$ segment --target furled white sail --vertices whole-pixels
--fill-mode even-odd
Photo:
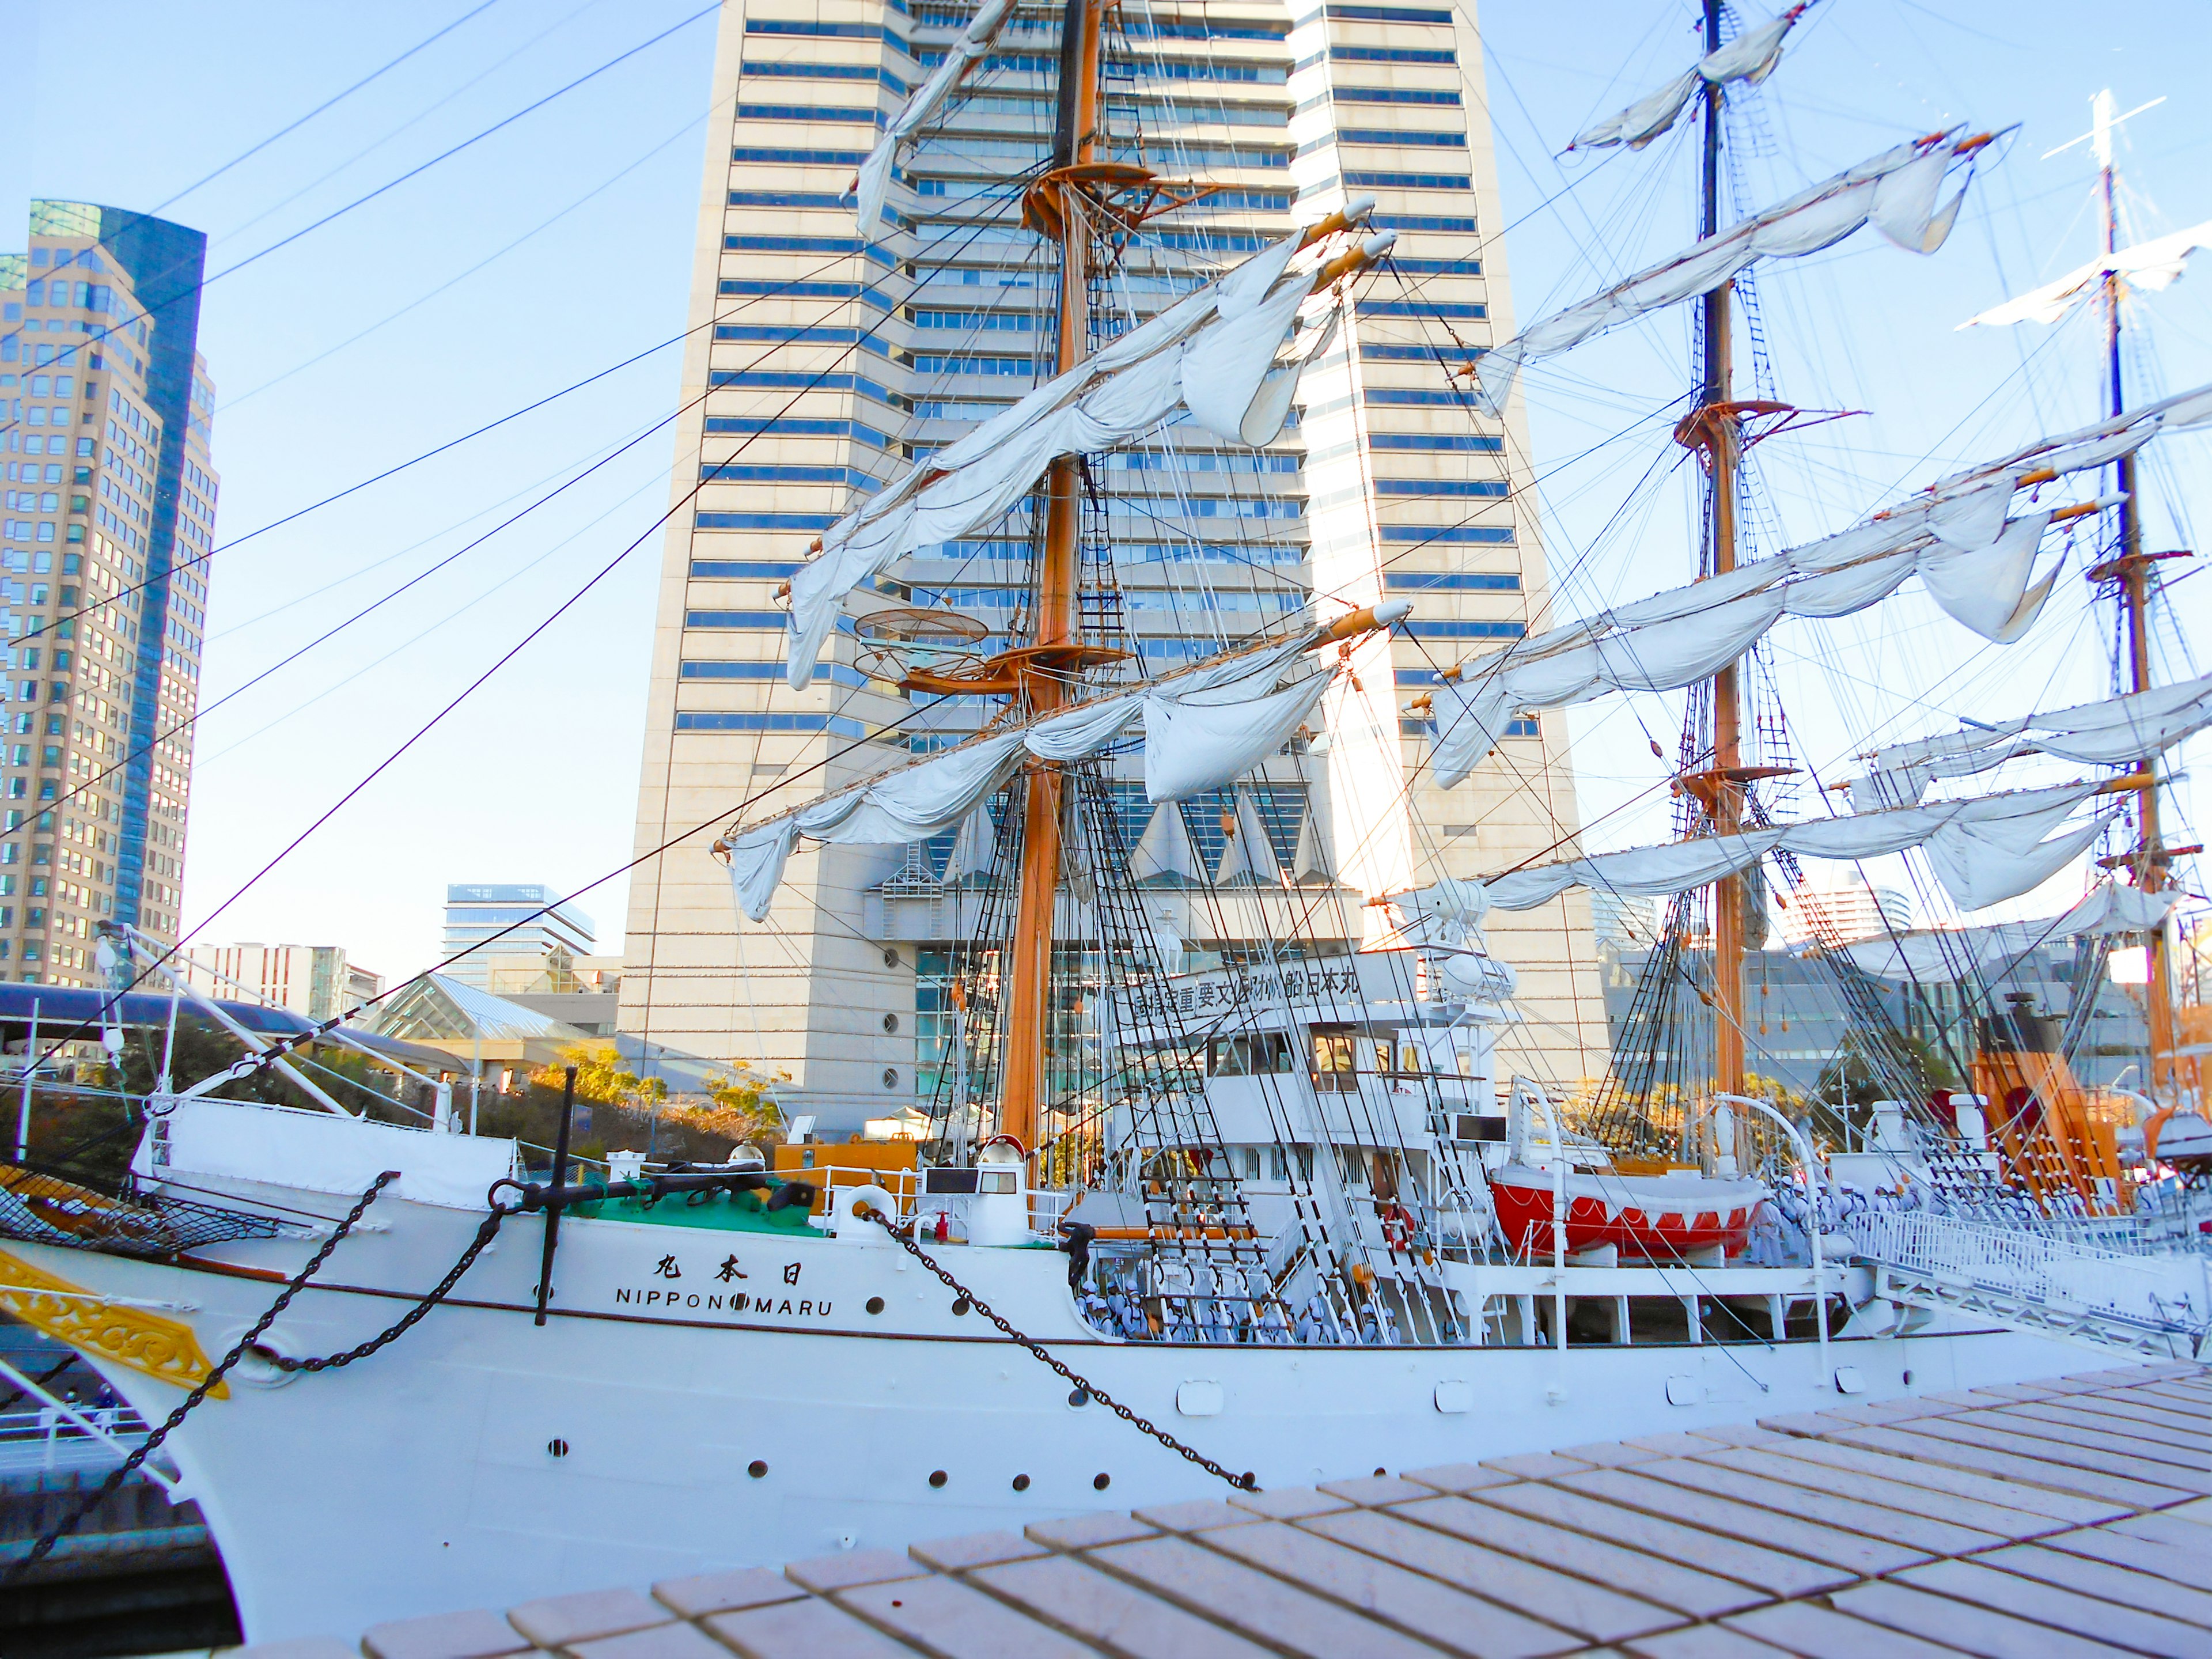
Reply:
[[[1883,805],[1917,801],[1936,779],[1974,775],[2026,755],[2040,753],[2087,763],[2118,765],[2148,758],[2212,724],[2212,674],[2190,681],[1990,725],[1977,724],[1963,731],[1887,746],[1871,756],[1866,777],[1851,781]]]
[[[1074,760],[1097,753],[1115,739],[1141,712],[1141,698],[1133,693],[1091,702],[1038,722],[1027,728],[1026,744],[1031,753],[1044,760],[1060,762]]]
[[[1270,690],[1277,675],[1272,667],[1208,692],[1150,692],[1144,698],[1146,786],[1147,799],[1154,804],[1182,799],[1224,787],[1254,769],[1282,747],[1307,719],[1333,677],[1327,672],[1315,672],[1282,690]]]
[[[1158,805],[1225,787],[1273,754],[1297,730],[1334,677],[1333,666],[1307,666],[1287,688],[1277,685],[1287,668],[1328,636],[1320,629],[1198,665],[1133,690],[1076,706],[1010,729],[988,732],[951,750],[735,832],[717,845],[729,861],[732,882],[744,913],[756,921],[764,917],[799,836],[827,842],[893,845],[960,830],[945,879],[949,883],[989,868],[994,830],[983,803],[1008,777],[1024,753],[1059,763],[1103,753],[1142,718],[1148,795]],[[1178,880],[1201,878],[1188,851],[1162,839],[1180,817],[1171,809],[1156,813],[1135,860]],[[1374,608],[1384,626],[1397,620],[1407,607],[1402,603]],[[1264,878],[1274,882],[1280,875],[1269,848]],[[1255,850],[1250,869],[1263,871]]]
[[[2117,933],[2143,933],[2160,929],[2182,898],[2181,890],[2172,889],[2149,893],[2107,878],[2057,921],[2053,931],[2063,935],[2106,935]]]
[[[2212,220],[2193,227],[2106,254],[2060,277],[1973,317],[1957,326],[1961,329],[1978,325],[2008,325],[2029,321],[2047,324],[2058,322],[2076,302],[2098,290],[2108,275],[2118,274],[2130,289],[2161,292],[2183,276],[2191,253],[2212,245]]]
[[[756,922],[764,918],[798,836],[828,843],[893,845],[920,840],[959,827],[1004,781],[1024,750],[1024,732],[1017,731],[975,740],[921,763],[897,769],[860,787],[835,793],[732,838],[725,844],[734,891],[746,915]]]
[[[1546,631],[1459,665],[1458,678],[1431,694],[1437,724],[1434,760],[1439,787],[1462,782],[1523,711],[1564,706],[1618,690],[1679,690],[1737,657],[1783,615],[1834,619],[1879,603],[1917,574],[1930,597],[1955,620],[1996,644],[2017,641],[2038,618],[2063,568],[2063,556],[2037,576],[2033,561],[2054,515],[2048,510],[2005,516],[2022,479],[2094,470],[2163,433],[2212,422],[2212,386],[2167,398],[2123,418],[2042,441],[2008,457],[1951,476],[1901,505],[1833,536]],[[1954,775],[1938,766],[1906,796],[1880,795],[1881,804],[1907,804],[1935,777]],[[2088,505],[2107,508],[2122,498],[2106,495]]]
[[[1431,697],[1437,724],[1434,758],[1438,787],[1453,787],[1468,775],[1522,711],[1566,706],[1614,690],[1669,690],[1692,684],[1740,657],[1784,615],[1831,618],[1868,609],[1918,573],[1932,598],[1957,620],[1995,642],[2009,643],[2024,635],[2048,599],[2063,562],[2032,580],[2035,551],[2051,517],[2041,512],[2009,522],[1996,515],[1997,534],[1982,547],[1954,546],[1936,537],[1922,508],[1886,525],[1866,526],[1553,630],[1462,664],[1458,681],[1440,685]]]
[[[948,50],[945,58],[890,121],[882,138],[862,161],[854,182],[859,228],[864,240],[872,241],[882,236],[882,216],[892,174],[914,136],[949,99],[959,83],[987,54],[1014,11],[1013,0],[984,0],[977,12]]]
[[[2010,488],[2025,474],[2046,468],[2063,473],[2107,465],[2162,434],[2185,431],[2212,423],[2212,384],[2178,393],[2068,433],[2042,438],[1997,459],[1940,479],[1931,489],[1932,497],[1943,500],[1993,484]]]
[[[1947,204],[1937,204],[1946,175],[1954,163],[1971,155],[1980,141],[1955,131],[1896,147],[1822,182],[1592,297],[1539,322],[1478,359],[1479,400],[1490,413],[1499,414],[1522,363],[1555,354],[1638,316],[1720,287],[1760,258],[1800,256],[1825,249],[1871,222],[1891,241],[1910,251],[1929,254],[1942,246],[1963,200],[1965,183]]]
[[[1701,82],[1719,86],[1738,81],[1756,85],[1770,74],[1782,55],[1784,39],[1808,7],[1796,4],[1775,20],[1709,54],[1674,80],[1625,109],[1583,130],[1569,146],[1570,149],[1607,147],[1621,143],[1639,150],[1671,129]]]
[[[1142,436],[1184,406],[1208,431],[1257,446],[1273,441],[1287,414],[1289,398],[1273,373],[1277,353],[1320,269],[1286,271],[1302,239],[1295,234],[1269,246],[1225,276],[1191,294],[942,450],[916,461],[906,474],[837,521],[823,536],[822,554],[792,578],[787,679],[795,690],[808,686],[844,596],[892,563],[923,546],[958,538],[1011,511],[1026,496],[1056,457],[1109,450]],[[1294,377],[1318,349],[1310,343],[1284,371]],[[1377,256],[1390,245],[1388,232],[1366,244]]]
[[[1960,909],[1980,908],[2030,890],[2078,855],[2105,826],[2101,818],[2068,829],[2051,841],[2044,838],[2096,789],[2096,784],[2082,783],[1755,829],[1732,835],[1705,836],[1550,864],[1504,874],[1483,884],[1489,907],[1510,911],[1530,909],[1579,884],[1632,896],[1657,896],[1684,892],[1747,869],[1770,854],[1786,851],[1808,858],[1856,861],[1920,848]]]

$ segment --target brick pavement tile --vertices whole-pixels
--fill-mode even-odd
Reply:
[[[1978,1413],[1908,1425],[1900,1431],[1922,1435],[1929,1439],[2014,1457],[2036,1468],[2041,1483],[2074,1491],[2085,1477],[2102,1477],[2102,1488],[2118,1500],[2141,1508],[2162,1507],[2191,1496],[2212,1495],[2212,1465],[2193,1467],[2146,1456],[2147,1448],[2113,1449],[2096,1443],[2106,1437],[2084,1432],[2069,1432],[2050,1425],[2026,1423],[1996,1413]]]
[[[1790,1467],[1849,1472],[1909,1493],[1919,1489],[1972,1502],[1986,1512],[1986,1519],[1961,1516],[1964,1523],[2001,1530],[2017,1526],[2016,1536],[2025,1537],[2039,1529],[2034,1517],[2069,1525],[2090,1524],[2132,1512],[2133,1506],[2028,1485],[1979,1470],[1964,1468],[1921,1457],[1917,1443],[1901,1434],[1868,1445],[1800,1440],[1746,1455],[1741,1467],[1764,1468],[1770,1457],[1783,1460],[1771,1466],[1778,1473]],[[1869,1431],[1870,1441],[1887,1432]]]
[[[1200,1499],[1134,1510],[1136,1517],[1165,1532],[1190,1532],[1215,1527],[1253,1523],[1257,1518],[1252,1512],[1216,1499]]]
[[[837,1603],[920,1645],[964,1659],[1085,1659],[1096,1651],[969,1585],[955,1579],[934,1577],[914,1581],[864,1585],[837,1593]]]
[[[2179,1558],[2171,1563],[2173,1575],[2113,1564],[2080,1553],[2028,1544],[1995,1552],[1975,1558],[1982,1565],[2037,1579],[2081,1594],[2136,1607],[2212,1631],[2212,1589],[2202,1589],[2201,1563]],[[2183,1582],[2180,1573],[2197,1582]]]
[[[824,1592],[854,1585],[924,1576],[927,1570],[902,1552],[886,1548],[847,1551],[786,1564],[783,1571],[793,1582],[813,1591]]]
[[[538,1646],[551,1648],[635,1630],[670,1620],[670,1610],[634,1589],[620,1589],[579,1593],[536,1600],[508,1609],[508,1621]]]
[[[567,1650],[575,1659],[726,1659],[726,1650],[693,1624],[674,1621],[590,1641],[568,1644]]]
[[[1624,1644],[1625,1650],[1640,1659],[1776,1659],[1777,1650],[1769,1644],[1719,1625],[1700,1624]]]
[[[1782,1435],[1817,1437],[1856,1426],[1849,1419],[1830,1413],[1801,1413],[1758,1419],[1758,1426]]]
[[[1838,1611],[1927,1640],[1994,1659],[2104,1659],[2126,1651],[1902,1583],[1879,1580],[1834,1595],[1829,1602]],[[1878,1644],[1864,1650],[1870,1654],[1886,1654],[1887,1650]]]
[[[1587,1443],[1559,1449],[1559,1455],[1598,1468],[1619,1468],[1648,1461],[1666,1454],[1637,1440]]]
[[[1085,1559],[1123,1578],[1304,1659],[1343,1659],[1356,1653],[1364,1659],[1436,1659],[1434,1649],[1273,1576],[1182,1537],[1158,1536],[1094,1550]],[[1233,1537],[1251,1530],[1237,1528],[1220,1535]]]
[[[2120,1530],[2127,1522],[2115,1522],[2106,1526],[2055,1534],[2038,1540],[2047,1547],[2121,1567],[2132,1571],[2158,1577],[2174,1576],[2177,1567],[2202,1575],[2205,1571],[2205,1553],[2202,1548],[2178,1550],[2171,1544]]]
[[[1754,1475],[1718,1462],[1693,1459],[1668,1459],[1642,1467],[1635,1472],[1645,1477],[1811,1521],[1929,1554],[1960,1553],[2001,1544],[2016,1534],[1979,1529],[1924,1513],[1908,1487],[1882,1492],[1873,1483],[1832,1470],[1823,1482],[1807,1468],[1812,1484],[1794,1484],[1769,1474]],[[1878,1501],[1883,1496],[1893,1498],[1894,1507]]]
[[[1310,1488],[1288,1488],[1278,1490],[1234,1493],[1226,1500],[1233,1507],[1268,1518],[1288,1520],[1342,1510],[1353,1507],[1347,1501]]]
[[[1462,1492],[1510,1483],[1521,1478],[1494,1468],[1470,1463],[1453,1463],[1402,1472],[1402,1479],[1444,1492]]]
[[[1478,1501],[1494,1503],[1533,1519],[1577,1530],[1594,1539],[1635,1548],[1665,1561],[1694,1561],[1701,1571],[1723,1576],[1778,1598],[1815,1594],[1850,1583],[1858,1573],[1685,1523],[1631,1508],[1558,1485],[1530,1485],[1478,1495]]]
[[[757,1567],[687,1577],[655,1584],[653,1589],[653,1595],[677,1613],[688,1618],[793,1600],[807,1594],[803,1589],[772,1568]]]
[[[384,1623],[372,1627],[362,1636],[362,1647],[373,1659],[487,1659],[525,1650],[532,1644],[503,1618],[487,1610],[471,1610]]]
[[[1264,1522],[1200,1534],[1200,1542],[1398,1627],[1451,1651],[1495,1656],[1555,1655],[1570,1651],[1581,1644],[1560,1630],[1402,1566],[1285,1523]]]
[[[2202,1627],[1984,1565],[1978,1561],[1951,1560],[1929,1564],[1897,1575],[1899,1582],[1973,1604],[1991,1612],[2028,1619],[2040,1625],[2087,1639],[2107,1638],[2136,1652],[2166,1656],[2168,1659],[2200,1659],[2209,1646]]]
[[[1789,1440],[1791,1437],[1752,1424],[1738,1425],[1708,1425],[1688,1432],[1696,1439],[1727,1446],[1752,1447],[1773,1444]],[[1701,1447],[1684,1451],[1681,1455],[1689,1455],[1705,1449]],[[1657,1437],[1647,1437],[1645,1443],[1653,1443]]]
[[[2118,1512],[2160,1505],[2182,1496],[2172,1489],[2057,1463],[2045,1458],[2023,1456],[2017,1449],[2002,1449],[1928,1432],[1956,1419],[1935,1419],[1911,1429],[1863,1429],[1838,1435],[1831,1443],[1885,1454],[1918,1467],[1932,1465],[1990,1477],[2014,1488],[2044,1492],[2106,1504]]]
[[[2105,1530],[2200,1553],[2212,1551],[2212,1512],[2190,1504],[2173,1510],[2149,1512],[2107,1522]],[[2196,1509],[2195,1517],[2184,1511]]]
[[[1506,1553],[1586,1578],[1692,1618],[1709,1618],[1755,1606],[1767,1597],[1741,1584],[1669,1559],[1538,1521],[1478,1500],[1496,1493],[1480,1493],[1469,1498],[1442,1497],[1424,1502],[1395,1506],[1390,1513]]]
[[[915,1659],[915,1649],[884,1635],[827,1601],[811,1596],[799,1601],[714,1615],[703,1621],[709,1631],[746,1659]]]
[[[1400,1518],[1394,1511],[1362,1511],[1315,1517],[1301,1523],[1304,1528],[1474,1593],[1539,1614],[1542,1619],[1589,1639],[1611,1641],[1679,1626],[1683,1616],[1595,1583]]]
[[[1000,1597],[1020,1604],[1067,1631],[1137,1659],[1257,1659],[1267,1651],[1247,1638],[1073,1558],[1055,1556],[983,1569],[971,1575],[971,1580]]]
[[[1482,1460],[1483,1467],[1523,1480],[1540,1480],[1558,1474],[1572,1473],[1589,1466],[1577,1460],[1551,1452],[1539,1452]]]
[[[1869,1624],[1814,1602],[1784,1602],[1733,1616],[1723,1622],[1729,1627],[1752,1634],[1801,1659],[1952,1659],[1960,1651],[1891,1629]]]
[[[2008,1432],[2069,1446],[2096,1449],[2144,1462],[2148,1478],[2159,1481],[2171,1478],[2166,1464],[2191,1471],[2204,1470],[2212,1462],[2207,1455],[2205,1437],[2181,1435],[2142,1425],[2127,1425],[2063,1407],[2025,1404],[1981,1419]]]
[[[1024,1534],[1038,1543],[1054,1548],[1085,1549],[1155,1535],[1157,1529],[1127,1515],[1098,1513],[1028,1524]]]
[[[959,1571],[996,1564],[1043,1556],[1049,1553],[1044,1547],[1007,1531],[999,1530],[965,1534],[951,1538],[929,1540],[909,1547],[908,1554],[926,1565],[943,1571]]]
[[[1386,1475],[1320,1482],[1318,1491],[1367,1507],[1379,1506],[1410,1498],[1425,1498],[1433,1495],[1433,1489],[1425,1484]]]
[[[1763,1545],[1857,1576],[1874,1577],[1929,1559],[1927,1552],[1820,1523],[1816,1520],[1683,1487],[1632,1469],[1594,1471],[1590,1475],[1562,1478],[1559,1486],[1604,1501],[1672,1518],[1741,1542]],[[1725,1571],[1725,1563],[1705,1562]]]

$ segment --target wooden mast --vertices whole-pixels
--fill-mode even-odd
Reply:
[[[2138,693],[2151,688],[2153,672],[2148,641],[2149,576],[2152,560],[2142,550],[2136,455],[2130,451],[2118,460],[2120,556],[2102,568],[2118,580],[2126,643],[2129,690]],[[2126,411],[2121,352],[2123,279],[2113,265],[2118,234],[2112,135],[2114,100],[2105,91],[2094,101],[2093,143],[2100,170],[2102,246],[2107,264],[2103,280],[2109,416],[2117,418]],[[2150,1061],[2149,1091],[2173,1079],[2174,1016],[2166,927],[2162,924],[2147,935],[2146,1009]],[[2136,888],[2148,893],[2164,887],[2167,873],[2159,823],[2158,754],[2143,757],[2135,769],[2142,781],[2137,790],[2138,841],[2132,863]]]
[[[1036,1151],[1046,1091],[1054,921],[1062,842],[1063,776],[1055,764],[1034,760],[1027,771],[1018,913],[1006,970],[1008,994],[999,1127],[1028,1151]],[[1061,267],[1055,374],[1069,371],[1089,354],[1088,270],[1091,235],[1089,205],[1071,171],[1094,161],[1098,120],[1100,0],[1071,0],[1063,23],[1053,177],[1042,183],[1056,192]],[[1034,643],[1040,647],[1081,645],[1077,594],[1080,548],[1080,461],[1061,456],[1048,470],[1045,543],[1030,603]],[[1025,676],[1031,711],[1047,713],[1065,700],[1064,680],[1048,669]]]
[[[1704,296],[1702,386],[1698,435],[1707,451],[1712,576],[1723,574],[1735,568],[1737,482],[1741,439],[1731,404],[1731,283],[1723,283]],[[1742,1095],[1745,1083],[1742,963],[1745,948],[1745,877],[1738,874],[1717,880],[1711,890],[1715,1024],[1714,1092]],[[1732,663],[1716,672],[1711,684],[1713,746],[1705,799],[1717,834],[1735,834],[1741,827],[1741,696],[1737,664]],[[1723,94],[1718,83],[1701,80],[1704,104],[1701,237],[1711,238],[1718,233]],[[1722,0],[1703,0],[1707,53],[1721,49]]]

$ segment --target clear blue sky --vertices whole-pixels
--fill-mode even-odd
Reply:
[[[2086,160],[2036,158],[2085,126],[2091,94],[2172,100],[2133,123],[2129,178],[2147,231],[2212,218],[2200,85],[2212,29],[2203,9],[1824,0],[1759,100],[1766,122],[1744,183],[1758,199],[1952,119],[2024,125],[2000,165],[1986,169],[1950,246],[1932,260],[1858,243],[1763,284],[1781,390],[1798,404],[1873,411],[1762,460],[1789,539],[1838,526],[1938,467],[2089,414],[2083,335],[1954,334],[1960,318],[2088,254]],[[213,283],[202,337],[217,386],[223,541],[676,335],[683,328],[713,39],[707,18],[360,210]],[[573,890],[628,859],[659,537],[655,532],[603,583],[214,926],[209,938],[337,941],[387,973],[427,964],[447,881],[544,880]],[[588,481],[492,538],[388,609],[209,715],[200,734],[185,912],[198,920],[657,518],[666,506],[670,441],[655,432]],[[0,220],[19,226],[33,194],[151,209],[469,9],[473,0],[355,8],[80,3],[69,8],[0,3],[14,74],[0,131]],[[220,698],[391,585],[494,527],[561,474],[666,418],[675,402],[677,356],[665,350],[488,438],[223,555],[214,574],[205,696]],[[1674,143],[1578,171],[1550,158],[1587,117],[1658,83],[1694,54],[1684,0],[1588,0],[1571,9],[1521,2],[1485,10],[1515,297],[1523,319],[1688,238],[1688,153]],[[233,265],[688,15],[696,3],[502,0],[292,136],[161,210],[210,233],[214,269]],[[1639,434],[1571,460],[1678,391],[1687,326],[1677,317],[1623,334],[1529,378],[1533,434],[1566,614],[1686,577],[1680,483],[1612,520],[1663,443]],[[2081,627],[2077,582],[2064,624],[1996,670],[1910,607],[1846,636],[1822,661],[1794,634],[1777,651],[1810,751],[1825,768],[1849,742],[1838,716],[1896,721],[1918,696],[1936,712],[2040,693]],[[1586,808],[1606,813],[1654,775],[1635,718],[1617,703],[1579,719]],[[2212,270],[2154,301],[2172,386],[2212,379]],[[585,896],[605,948],[620,948],[621,883]],[[2170,450],[2163,471],[2203,482],[2205,442]],[[1596,838],[1618,843],[1652,822],[1608,817]]]

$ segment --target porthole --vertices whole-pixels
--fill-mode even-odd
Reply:
[[[769,1466],[764,1461],[756,1460],[748,1464],[748,1474],[756,1480],[764,1478],[769,1470]]]
[[[899,1030],[899,1018],[896,1012],[887,1012],[882,1018],[882,1028],[886,1034],[894,1034]]]
[[[880,1297],[872,1297],[866,1301],[866,1309],[870,1315],[879,1315],[884,1311],[885,1305],[884,1298]]]
[[[1089,1403],[1091,1397],[1087,1391],[1080,1387],[1070,1391],[1067,1399],[1067,1404],[1072,1407],[1080,1408]]]
[[[956,1299],[951,1305],[951,1312],[957,1316],[963,1316],[970,1311],[971,1303],[964,1296]]]
[[[1107,1473],[1102,1472],[1095,1475],[1093,1482],[1094,1489],[1103,1492],[1110,1486],[1110,1477]]]
[[[570,1449],[568,1443],[563,1438],[556,1437],[550,1441],[547,1447],[548,1455],[555,1458],[562,1458],[568,1455]]]
[[[942,1469],[933,1471],[928,1479],[928,1484],[933,1488],[942,1488],[946,1485],[949,1478],[947,1472]]]
[[[1030,1478],[1025,1474],[1018,1474],[1012,1480],[1012,1489],[1017,1492],[1027,1492],[1030,1484]]]
[[[882,1085],[885,1090],[896,1090],[898,1085],[899,1073],[895,1067],[885,1067],[882,1073]]]
[[[896,968],[901,965],[901,959],[896,949],[885,948],[883,952],[883,963],[885,968]]]

